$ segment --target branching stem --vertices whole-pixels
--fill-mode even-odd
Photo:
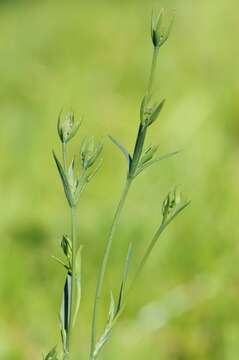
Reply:
[[[117,208],[115,214],[108,237],[98,278],[94,303],[92,324],[91,333],[91,340],[90,355],[89,360],[94,360],[94,352],[96,343],[98,310],[101,293],[105,276],[106,269],[108,262],[114,236],[127,196],[129,190],[131,185],[141,157],[146,136],[147,128],[140,122],[137,136],[134,149],[132,162],[131,167],[129,173],[127,177],[126,183],[123,191]],[[154,80],[158,54],[158,48],[154,47],[153,55],[149,79],[148,85],[146,93],[146,107],[151,99],[150,98],[152,94],[153,84]]]

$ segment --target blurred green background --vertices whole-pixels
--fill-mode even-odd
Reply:
[[[0,152],[1,156],[0,192],[1,208],[0,225],[1,239],[0,264],[0,360],[41,359],[41,353],[60,341],[58,334],[58,310],[65,273],[50,257],[58,254],[61,234],[67,231],[69,222],[68,211],[51,153],[52,148],[60,152],[55,125],[60,108],[71,108],[86,117],[78,138],[73,141],[72,151],[78,152],[80,139],[86,134],[92,133],[105,139],[103,168],[84,193],[79,209],[79,236],[84,246],[83,269],[83,296],[80,316],[75,335],[76,359],[86,359],[89,342],[89,329],[96,278],[105,240],[125,176],[125,162],[118,150],[106,139],[110,133],[132,149],[137,126],[140,101],[145,90],[152,50],[149,35],[151,9],[163,6],[176,13],[176,20],[171,38],[160,54],[157,82],[159,98],[166,97],[167,102],[159,122],[150,129],[148,141],[159,142],[161,153],[179,149],[184,150],[179,156],[149,170],[137,180],[130,194],[115,241],[106,282],[101,320],[103,324],[110,288],[116,289],[120,279],[127,243],[134,240],[134,266],[159,222],[162,200],[174,185],[181,185],[183,190],[192,201],[190,208],[173,223],[161,239],[136,287],[126,312],[101,356],[105,360],[137,359],[164,360],[231,360],[238,359],[239,347],[239,266],[238,262],[239,144],[238,9],[238,2],[223,0],[214,1],[170,0],[162,2],[133,0],[49,1],[0,0]]]

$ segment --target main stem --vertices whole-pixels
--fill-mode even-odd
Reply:
[[[114,235],[117,226],[119,222],[120,216],[124,206],[127,195],[133,180],[134,173],[138,165],[141,156],[146,135],[146,128],[142,128],[144,127],[140,123],[133,156],[133,165],[130,171],[129,177],[128,177],[117,208],[115,214],[110,231],[106,244],[105,250],[97,283],[94,305],[93,313],[92,326],[90,355],[89,360],[94,360],[94,352],[96,341],[96,331],[98,311],[99,302],[100,298],[107,265]],[[146,95],[146,105],[148,105],[152,94],[153,85],[155,74],[159,49],[158,47],[154,47],[152,62],[151,66],[149,80]]]
[[[64,360],[68,360],[70,359],[70,355],[72,338],[74,311],[75,296],[76,288],[76,256],[77,252],[76,233],[77,222],[76,219],[76,206],[70,207],[71,229],[72,252],[71,266],[72,264],[71,283],[70,301],[69,314],[69,322],[66,341],[66,352],[64,355]],[[62,148],[63,164],[66,175],[67,173],[67,147],[65,142],[62,143]]]
[[[115,213],[109,234],[106,244],[102,262],[97,283],[95,298],[93,313],[92,326],[91,344],[90,355],[90,360],[94,360],[94,352],[96,341],[96,330],[98,311],[99,302],[101,294],[106,269],[108,262],[110,252],[112,245],[113,238],[116,230],[116,228],[119,222],[120,216],[124,206],[132,181],[131,179],[127,179],[125,186],[123,191],[117,208]]]
[[[77,251],[76,234],[76,208],[75,206],[71,208],[71,229],[72,251],[72,264],[71,285],[70,301],[69,316],[69,326],[67,334],[66,345],[67,355],[67,359],[71,358],[70,357],[71,346],[72,340],[73,322],[74,314],[75,294],[76,290],[76,255]]]

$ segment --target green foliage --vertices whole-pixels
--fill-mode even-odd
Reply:
[[[189,212],[176,220],[161,237],[143,274],[131,295],[122,320],[101,355],[102,358],[120,360],[124,348],[124,359],[160,359],[169,360],[180,358],[199,360],[237,359],[239,338],[238,329],[238,249],[237,204],[239,200],[237,180],[238,158],[238,83],[236,74],[238,45],[235,29],[238,15],[238,2],[221,0],[216,5],[206,0],[195,2],[173,0],[168,6],[176,11],[176,21],[169,41],[160,50],[160,64],[154,85],[159,90],[151,100],[152,106],[166,96],[167,100],[159,118],[149,129],[145,145],[160,144],[154,157],[182,148],[179,156],[157,163],[140,174],[128,199],[122,220],[117,232],[107,276],[107,285],[103,291],[101,303],[107,311],[109,288],[113,289],[116,302],[121,278],[125,252],[130,241],[134,242],[130,278],[161,218],[161,204],[167,192],[179,183],[194,200]],[[139,101],[143,95],[147,68],[150,61],[148,35],[151,9],[155,2],[124,1],[118,2],[60,2],[38,1],[2,1],[0,6],[1,30],[1,120],[0,147],[2,155],[0,185],[2,210],[1,215],[1,231],[2,239],[0,259],[1,348],[0,357],[6,360],[21,360],[41,358],[41,352],[57,342],[60,351],[60,340],[57,336],[57,310],[60,305],[64,271],[48,258],[53,253],[61,259],[61,234],[71,234],[66,227],[68,219],[55,170],[48,153],[53,145],[58,158],[62,162],[56,139],[55,122],[60,108],[70,105],[79,113],[85,113],[85,120],[80,130],[83,139],[88,132],[100,138],[110,133],[126,146],[131,154]],[[103,241],[124,173],[128,169],[115,148],[106,142],[103,167],[82,198],[79,210],[79,241],[84,243],[84,284],[79,323],[75,329],[74,345],[78,356],[77,347],[80,342],[79,358],[86,358],[94,286],[103,248]],[[72,140],[68,155],[68,168],[75,152],[75,175],[79,164],[80,140],[77,135]],[[205,292],[194,282],[198,275],[209,275],[218,290],[210,297],[214,286],[205,286]],[[104,310],[99,318],[99,337],[105,324]],[[151,317],[140,308],[151,307],[152,298],[155,309]],[[168,307],[166,312],[155,307],[164,299]],[[183,295],[191,300],[191,306],[185,307]],[[171,307],[178,309],[173,317]],[[176,292],[177,287],[183,291],[181,295]]]
[[[131,244],[130,244],[126,260],[124,273],[120,288],[116,307],[112,296],[111,301],[108,319],[103,334],[98,341],[96,340],[97,334],[97,325],[100,299],[110,254],[114,237],[128,193],[136,176],[148,166],[152,165],[156,159],[153,159],[158,147],[152,147],[144,149],[145,141],[148,127],[156,121],[161,111],[164,104],[164,100],[152,108],[148,108],[153,92],[153,86],[159,50],[160,46],[167,40],[170,30],[171,25],[164,34],[160,32],[160,25],[162,16],[162,12],[155,22],[154,17],[152,20],[152,37],[154,48],[150,75],[147,89],[140,108],[140,117],[139,126],[132,158],[126,148],[111,137],[113,142],[125,156],[128,161],[128,169],[126,181],[111,227],[106,243],[96,289],[93,314],[91,333],[91,347],[89,360],[95,360],[98,356],[99,352],[108,340],[113,327],[123,311],[126,304],[125,288],[131,257]],[[168,195],[168,202],[164,202],[163,209],[163,217],[161,225],[153,238],[142,259],[136,272],[135,280],[138,275],[142,270],[156,242],[163,231],[166,227],[189,203],[182,203],[174,191],[174,195]],[[161,159],[171,156],[170,155],[159,158]],[[172,214],[168,215],[170,210],[172,210]]]
[[[148,127],[156,121],[160,114],[165,101],[161,101],[158,105],[150,107],[150,102],[153,91],[153,86],[158,55],[158,49],[168,39],[169,29],[163,33],[161,29],[162,13],[156,18],[152,18],[152,38],[154,47],[151,70],[147,89],[141,105],[139,126],[132,157],[127,149],[111,136],[112,141],[126,157],[128,165],[126,181],[111,227],[106,243],[97,283],[94,304],[91,332],[91,344],[89,360],[95,360],[108,340],[114,326],[126,306],[127,298],[126,286],[132,253],[132,246],[130,242],[126,258],[123,275],[116,304],[112,292],[108,316],[103,334],[97,339],[97,330],[100,300],[114,237],[128,193],[136,176],[154,163],[176,154],[176,152],[159,157],[155,156],[158,146],[150,146],[145,149],[145,143]],[[79,127],[79,123],[75,124],[74,115],[70,113],[63,121],[59,115],[57,127],[62,146],[63,166],[53,151],[53,154],[71,212],[71,237],[62,236],[61,247],[68,263],[57,259],[63,265],[67,272],[63,293],[60,314],[63,357],[67,359],[72,359],[72,336],[81,301],[81,247],[79,248],[76,236],[76,209],[82,190],[90,179],[95,174],[95,170],[89,175],[89,170],[99,159],[102,149],[102,144],[96,142],[93,136],[86,136],[80,146],[80,170],[75,178],[75,157],[68,168],[67,149],[67,144],[75,135]],[[176,191],[169,193],[163,204],[162,210],[163,218],[159,228],[149,245],[138,267],[134,280],[142,270],[156,242],[164,229],[189,203],[181,203],[180,195]]]
[[[67,144],[75,135],[79,127],[79,123],[75,123],[74,114],[68,114],[65,120],[62,122],[60,116],[57,125],[58,132],[62,145],[62,152],[63,166],[53,151],[53,156],[61,179],[65,194],[70,209],[71,221],[71,236],[62,235],[61,247],[66,259],[66,263],[60,259],[54,257],[67,270],[60,311],[60,323],[62,344],[63,358],[68,359],[72,358],[72,351],[71,346],[73,329],[76,322],[81,300],[81,245],[79,248],[76,232],[77,228],[76,219],[76,209],[82,192],[85,187],[98,170],[99,166],[89,172],[89,169],[98,162],[103,145],[100,143],[96,143],[93,137],[86,137],[81,144],[80,153],[80,166],[75,176],[75,157],[70,163],[68,168],[67,148]]]
[[[120,143],[114,138],[111,136],[109,136],[109,137],[114,144],[118,147],[125,157],[127,161],[128,165],[128,167],[127,171],[129,171],[131,166],[132,158],[127,149]]]
[[[59,174],[61,179],[66,197],[70,207],[74,207],[75,205],[75,201],[73,196],[72,191],[67,175],[64,170],[63,167],[53,151],[53,156],[56,163]]]

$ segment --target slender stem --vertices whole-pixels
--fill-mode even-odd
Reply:
[[[72,268],[71,281],[70,304],[69,311],[69,322],[66,341],[66,352],[64,355],[64,360],[69,360],[70,358],[71,342],[72,336],[74,311],[75,293],[75,289],[76,265],[76,254],[77,250],[76,237],[76,206],[70,208],[71,228],[72,253],[71,264]],[[64,141],[62,144],[62,153],[64,170],[67,177],[67,145]]]
[[[133,155],[133,159],[129,174],[127,178],[126,184],[121,196],[121,198],[117,208],[115,214],[110,231],[106,244],[105,250],[97,283],[94,305],[93,313],[92,326],[90,355],[89,360],[95,360],[94,352],[96,341],[96,331],[98,311],[98,307],[100,298],[107,265],[112,244],[114,234],[117,226],[119,222],[120,216],[123,209],[126,198],[136,170],[141,157],[145,140],[147,129],[140,122],[137,136]],[[148,86],[146,94],[146,105],[148,105],[150,98],[152,94],[153,84],[157,62],[158,50],[160,49],[154,46],[154,49],[151,67],[149,79]],[[120,310],[119,314],[122,312]]]
[[[113,240],[114,235],[125,203],[132,181],[131,179],[127,179],[126,183],[123,191],[117,208],[115,213],[109,234],[106,244],[102,262],[98,278],[95,297],[93,313],[92,326],[91,343],[90,356],[90,360],[94,360],[94,352],[96,341],[96,330],[98,313],[98,309],[101,293],[107,265]]]
[[[74,308],[75,301],[76,283],[75,278],[76,280],[76,255],[77,251],[76,234],[76,207],[72,207],[71,210],[71,230],[72,250],[72,266],[71,287],[70,301],[69,320],[69,326],[67,334],[66,347],[67,353],[70,354],[71,347],[72,333],[73,328]]]
[[[158,55],[159,51],[159,49],[158,47],[154,47],[153,55],[152,60],[152,62],[151,66],[149,79],[147,91],[147,103],[148,103],[152,94],[153,85],[154,81],[156,68]]]
[[[147,260],[152,250],[158,239],[166,227],[168,225],[161,224],[160,226],[154,235],[141,261],[131,282],[127,292],[127,295],[120,309],[117,313],[112,322],[108,330],[109,334],[113,329],[117,321],[124,311],[127,304],[127,301],[135,283]],[[96,356],[94,358],[94,356],[89,360],[94,360]],[[95,354],[98,355],[98,354],[99,353]]]
[[[128,296],[130,291],[131,292],[133,286],[139,275],[144,267],[145,263],[147,262],[148,258],[152,251],[157,241],[164,230],[166,228],[167,224],[163,224],[163,222],[155,233],[152,239],[149,244],[147,249],[136,270],[136,272],[134,276],[130,286],[129,285]]]
[[[163,219],[161,223],[150,242],[138,266],[134,277],[129,288],[129,292],[130,291],[133,285],[133,284],[138,277],[141,272],[151,253],[156,243],[161,235],[171,222],[191,203],[188,201],[180,205],[170,217],[170,218],[165,220]]]

